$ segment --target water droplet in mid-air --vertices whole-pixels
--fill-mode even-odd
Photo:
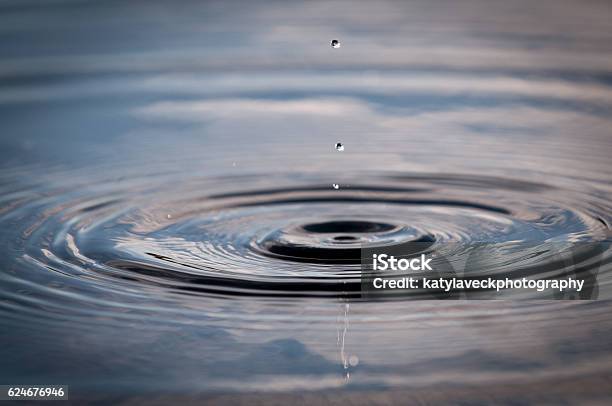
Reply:
[[[339,142],[335,144],[335,149],[340,152],[344,151],[344,145],[341,143]]]
[[[167,219],[171,219],[172,217],[172,215],[171,214],[167,214]]]
[[[339,184],[334,184],[336,183],[332,184],[332,187],[335,189],[339,189],[340,185],[339,187]]]
[[[334,48],[340,48],[341,45],[339,40],[334,39],[334,40],[331,41],[331,47]]]

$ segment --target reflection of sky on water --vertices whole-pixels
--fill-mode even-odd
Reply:
[[[27,335],[27,326],[16,327],[14,331],[24,334],[21,342],[3,348],[4,365],[2,379],[6,382],[27,379],[52,379],[73,383],[76,388],[92,390],[103,387],[102,393],[129,392],[131,388],[155,391],[163,381],[164,388],[180,390],[201,390],[205,389],[280,392],[299,389],[315,390],[345,386],[343,369],[338,357],[333,323],[306,319],[311,330],[296,331],[289,326],[276,330],[268,330],[266,321],[252,320],[250,326],[235,322],[232,328],[218,328],[213,321],[204,327],[149,325],[135,322],[125,326],[121,336],[109,334],[102,317],[94,327],[68,328],[63,322],[56,325],[65,329],[61,336],[50,327],[47,338]],[[506,382],[533,382],[542,379],[558,379],[606,371],[609,364],[608,323],[603,315],[591,308],[566,304],[524,305],[490,301],[485,312],[482,305],[458,304],[454,306],[426,303],[411,304],[415,311],[423,311],[420,317],[392,316],[386,320],[390,307],[372,304],[383,312],[378,315],[358,304],[353,306],[367,318],[351,326],[346,338],[348,354],[359,354],[360,364],[351,369],[351,387],[377,388],[394,387],[427,387],[431,385],[480,384],[502,385]],[[547,307],[548,311],[565,312],[569,317],[562,323],[538,313]],[[502,317],[516,320],[517,325],[491,322]],[[454,317],[462,311],[477,317],[471,320]],[[593,331],[590,325],[595,318],[603,324]],[[20,351],[24,344],[30,345],[31,352]],[[47,352],[41,357],[36,348],[42,348]],[[582,363],[586,357],[599,359]],[[396,315],[401,312],[400,307],[393,307]],[[372,335],[373,320],[377,335]]]
[[[20,186],[39,182],[57,188],[74,183],[84,186],[98,175],[120,179],[157,173],[176,174],[174,180],[233,174],[330,172],[330,182],[349,179],[354,170],[500,175],[561,185],[608,200],[611,144],[612,10],[607,4],[550,1],[534,2],[309,2],[305,3],[169,2],[92,3],[77,1],[58,1],[42,5],[32,2],[6,2],[0,5],[0,153],[6,179]],[[2,322],[0,383],[77,382],[102,388],[157,387],[161,379],[172,388],[243,390],[321,389],[345,386],[336,342],[339,303],[327,301],[276,302],[198,298],[181,303],[183,312],[143,306],[128,310],[101,303],[98,319],[63,318],[62,308],[47,309],[33,297],[31,301],[53,315],[41,325],[24,323],[34,315],[6,317]],[[607,336],[612,330],[607,304],[449,304],[352,303],[346,353],[358,355],[360,363],[351,374],[351,385],[364,387],[427,386],[436,383],[514,382],[602,373],[611,363]],[[330,37],[343,41],[340,50],[329,47]],[[332,149],[338,140],[347,147],[341,155]],[[5,252],[5,261],[22,253]]]
[[[60,1],[41,7],[31,3],[6,3],[2,8],[0,79],[4,85],[0,98],[6,132],[1,141],[10,158],[20,161],[55,155],[65,163],[101,152],[105,160],[157,159],[161,148],[165,157],[198,161],[206,174],[224,167],[216,158],[240,161],[237,171],[267,170],[280,158],[298,172],[314,165],[320,170],[332,170],[339,160],[344,167],[363,166],[365,156],[370,169],[436,171],[485,168],[542,170],[552,175],[562,171],[572,175],[600,176],[608,171],[610,91],[610,8],[599,2],[583,7],[572,2],[544,1],[533,4],[473,1],[463,2],[318,2],[259,5],[236,2],[188,2],[178,6],[159,1],[106,5],[76,1]],[[328,144],[341,139],[351,143],[351,156],[338,157],[328,154]],[[266,152],[270,159],[247,159],[253,147]],[[344,47],[336,50],[328,46],[329,38],[341,38]],[[589,162],[572,159],[578,150]],[[517,142],[529,142],[530,148],[516,149]],[[404,150],[414,151],[408,160]]]

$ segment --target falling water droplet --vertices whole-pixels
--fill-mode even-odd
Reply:
[[[349,365],[354,367],[358,365],[359,363],[359,358],[355,355],[351,355],[349,358]]]
[[[339,40],[334,39],[334,40],[331,41],[331,47],[334,48],[340,48],[341,45]]]
[[[335,149],[340,152],[344,151],[344,145],[341,143],[339,142],[335,144]]]
[[[171,214],[167,214],[167,219],[171,219],[172,217],[172,215]]]
[[[340,184],[334,184],[336,183],[332,184],[332,187],[337,190],[337,188],[338,190],[340,186],[338,185]]]

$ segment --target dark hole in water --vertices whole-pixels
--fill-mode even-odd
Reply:
[[[384,232],[393,230],[395,226],[386,223],[382,223],[363,221],[330,221],[328,222],[307,224],[303,226],[303,229],[308,232],[317,233],[367,233]],[[356,238],[349,236],[343,236],[345,237]]]
[[[333,239],[336,241],[353,241],[358,240],[358,238],[354,236],[346,235],[338,235],[340,236],[335,236]]]

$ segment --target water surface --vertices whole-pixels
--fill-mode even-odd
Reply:
[[[260,402],[341,400],[370,403],[398,400],[508,402],[604,401],[611,369],[610,262],[608,249],[583,255],[575,266],[596,276],[597,301],[485,301],[365,300],[359,296],[359,264],[352,260],[362,242],[427,238],[433,249],[462,264],[476,243],[498,247],[488,264],[466,271],[484,274],[528,270],[537,275],[560,275],[568,270],[553,261],[555,248],[609,243],[611,221],[612,83],[612,8],[605,2],[321,2],[294,3],[182,2],[4,2],[0,6],[0,151],[2,170],[0,174],[0,384],[69,384],[75,397],[137,404],[180,394],[188,401],[225,402],[244,398]],[[329,46],[334,37],[342,42],[340,49]]]

